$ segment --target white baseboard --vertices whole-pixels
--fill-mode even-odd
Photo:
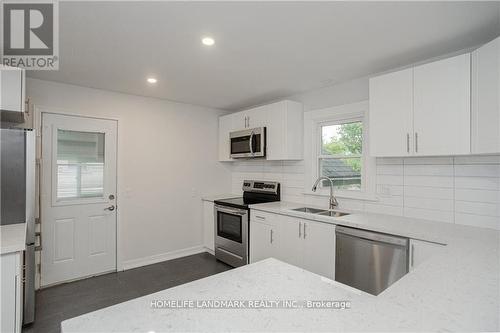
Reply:
[[[152,256],[135,259],[129,260],[125,260],[122,264],[123,270],[126,270],[153,264],[182,257],[200,253],[205,252],[210,252],[203,245],[177,250]]]
[[[207,247],[204,247],[205,252],[207,252],[212,255],[216,255],[215,254],[214,250]]]

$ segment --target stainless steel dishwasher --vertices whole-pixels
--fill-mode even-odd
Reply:
[[[335,280],[342,283],[364,291],[373,295],[377,295],[406,274],[408,273],[409,239],[402,237],[340,226],[336,226],[336,247]]]

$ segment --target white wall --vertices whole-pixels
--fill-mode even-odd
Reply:
[[[230,191],[231,181],[227,166],[217,161],[217,135],[219,110],[156,99],[123,94],[33,79],[27,79],[27,94],[35,105],[51,111],[114,119],[118,119],[118,208],[120,229],[118,249],[125,268],[140,265],[149,261],[157,261],[167,258],[169,253],[186,249],[194,250],[202,244],[202,216],[201,195],[224,193]]]
[[[500,229],[500,156],[472,156],[466,157],[398,158],[377,158],[376,187],[378,201],[366,201],[346,199],[339,199],[340,207],[346,209],[353,209],[453,223]],[[312,204],[328,207],[327,197],[304,195],[304,190],[313,184],[306,184],[304,172],[306,161],[295,161],[281,162],[257,161],[235,161],[232,166],[232,193],[240,193],[242,181],[246,179],[273,180],[282,182],[282,200],[307,204]],[[368,96],[368,78],[362,78],[334,86],[290,97],[288,98],[303,103],[306,111],[367,100]]]

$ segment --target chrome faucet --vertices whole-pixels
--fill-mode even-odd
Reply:
[[[324,180],[328,180],[330,183],[330,192],[329,205],[329,209],[335,209],[339,205],[337,200],[335,196],[333,194],[333,189],[334,185],[333,184],[333,180],[330,178],[322,176],[323,177],[319,177],[315,182],[312,188],[312,191],[315,192],[320,181]]]

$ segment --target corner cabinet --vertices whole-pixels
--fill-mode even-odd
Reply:
[[[230,143],[229,136],[230,132],[235,131],[258,127],[266,127],[266,160],[299,160],[303,158],[303,108],[302,104],[292,101],[286,100],[223,116],[219,117],[219,161],[235,161],[230,156]]]
[[[463,54],[458,56],[383,75],[370,79],[370,109],[369,113],[370,131],[370,152],[372,156],[429,156],[470,154],[470,97],[471,79],[470,54]]]
[[[331,224],[318,222],[291,217],[251,210],[250,237],[250,262],[254,262],[273,257],[288,263],[334,280],[335,262],[335,226]]]
[[[0,301],[0,315],[1,319],[0,326],[0,332],[13,332],[17,333],[21,332],[22,312],[22,290],[21,286],[22,282],[21,262],[22,258],[22,252],[16,252],[12,253],[2,254],[0,257],[0,282],[1,286]]]
[[[472,111],[471,142],[472,154],[481,154],[500,153],[500,36],[494,40],[476,50],[472,54]]]

